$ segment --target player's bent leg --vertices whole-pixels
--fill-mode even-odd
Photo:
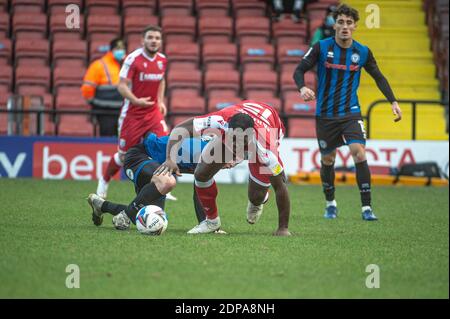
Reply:
[[[124,161],[124,154],[117,152],[116,152],[110,160],[104,173],[102,177],[100,177],[98,183],[96,193],[99,196],[105,199],[107,196],[108,189],[110,180],[120,169],[123,165]]]
[[[247,218],[247,222],[250,224],[255,224],[260,218],[263,212],[263,208],[264,204],[268,201],[269,193],[269,187],[264,186],[257,183],[250,178],[248,186],[248,195]]]
[[[365,145],[361,143],[352,143],[348,145],[355,163],[357,183],[360,191],[361,200],[362,208],[362,219],[366,221],[373,221],[378,220],[373,211],[371,204],[371,175],[369,167],[367,162],[365,149]]]
[[[92,209],[92,220],[94,224],[94,225],[99,226],[102,224],[103,220],[103,213],[101,209],[102,206],[105,200],[96,194],[89,194],[87,200]]]
[[[335,169],[334,169],[336,154],[336,150],[326,153],[321,153],[321,166],[320,173],[324,195],[326,200],[326,206],[324,214],[324,218],[329,219],[333,219],[337,218],[338,211],[336,202],[335,197]]]
[[[214,176],[224,165],[220,163],[213,163],[207,164],[200,161],[194,173],[195,181],[195,190],[206,215],[206,219],[202,222],[190,230],[187,234],[192,234],[213,233],[220,229],[221,224],[216,202],[216,200],[218,193],[217,186],[213,178]]]
[[[165,195],[172,191],[176,186],[176,180],[174,176],[172,175],[154,175],[151,180],[151,182],[155,184],[156,189],[158,190],[160,194]]]

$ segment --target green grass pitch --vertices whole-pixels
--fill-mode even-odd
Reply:
[[[223,227],[230,235],[210,235],[190,236],[185,233],[197,223],[192,206],[192,185],[180,184],[174,192],[180,201],[167,203],[166,210],[169,216],[169,228],[162,237],[141,236],[134,227],[129,231],[122,232],[114,230],[109,215],[101,227],[95,227],[90,220],[91,211],[84,198],[97,187],[95,182],[51,181],[24,179],[12,180],[0,179],[1,218],[0,243],[0,298],[273,298],[449,298],[449,188],[399,187],[375,187],[373,191],[375,212],[381,220],[377,222],[363,222],[360,217],[359,196],[356,187],[338,187],[337,194],[340,216],[336,221],[323,219],[323,200],[320,186],[289,186],[292,205],[290,228],[294,236],[282,238],[270,236],[277,226],[277,213],[273,193],[259,223],[253,226],[246,223],[247,190],[245,185],[219,185],[219,206]],[[133,198],[132,184],[126,182],[115,182],[111,184],[109,196],[111,200],[127,203]],[[77,264],[80,270],[80,289],[68,289],[65,284],[67,264]],[[365,284],[367,275],[366,266],[370,264],[377,264],[380,270],[380,289],[368,289]]]

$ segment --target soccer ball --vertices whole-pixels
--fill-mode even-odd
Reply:
[[[168,222],[166,214],[160,207],[153,205],[149,205],[140,209],[137,214],[136,219],[136,226],[138,231],[142,234],[147,235],[157,236],[163,234],[167,228]]]

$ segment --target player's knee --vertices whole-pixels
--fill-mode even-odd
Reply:
[[[160,193],[164,195],[172,191],[176,186],[176,179],[171,175],[154,175],[151,181],[153,182]]]
[[[352,150],[352,156],[353,158],[356,163],[362,162],[366,160],[366,155],[365,151],[363,147],[358,147],[360,148],[354,148],[356,149]]]
[[[337,153],[334,152],[324,155],[321,156],[321,160],[323,164],[329,166],[334,165],[336,154]]]
[[[118,152],[114,154],[114,159],[117,165],[122,166],[124,165],[125,159],[125,155],[124,153],[120,153]]]
[[[267,190],[262,190],[258,191],[253,191],[248,193],[249,200],[252,204],[257,206],[263,203],[266,195],[267,194]]]
[[[264,202],[264,198],[266,195],[266,193],[264,192],[255,192],[253,193],[248,195],[248,199],[252,204],[257,206],[262,204]]]

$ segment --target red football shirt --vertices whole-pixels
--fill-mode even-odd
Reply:
[[[255,136],[255,140],[257,156],[253,158],[259,164],[270,168],[272,174],[277,175],[282,172],[282,163],[278,152],[279,144],[284,135],[285,128],[276,110],[270,106],[260,102],[247,100],[235,105],[228,107],[216,112],[194,118],[194,130],[201,135],[209,129],[217,129],[223,132],[228,131],[228,122],[231,117],[238,113],[245,113],[252,117],[254,121]]]
[[[143,48],[139,48],[128,55],[123,64],[120,73],[120,77],[128,79],[131,81],[131,89],[134,95],[138,98],[147,97],[151,97],[151,101],[155,101],[154,105],[150,107],[144,107],[132,105],[126,98],[124,102],[124,107],[127,108],[127,115],[136,116],[141,116],[148,112],[153,111],[157,106],[157,100],[158,90],[161,82],[164,78],[167,63],[167,59],[163,54],[158,53],[152,58],[146,54]]]

